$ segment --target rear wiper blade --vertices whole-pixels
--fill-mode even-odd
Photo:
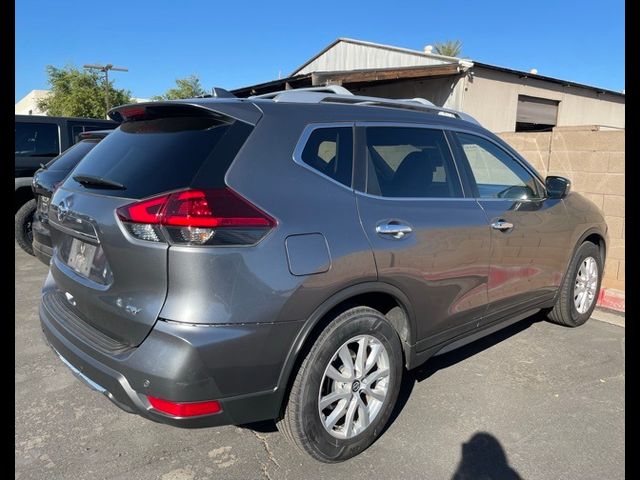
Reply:
[[[110,180],[95,176],[78,174],[72,177],[75,181],[83,185],[92,187],[112,189],[125,190],[126,186],[118,182]]]

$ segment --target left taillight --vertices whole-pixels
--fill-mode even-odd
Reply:
[[[175,244],[202,245],[251,245],[256,243],[268,233],[276,224],[275,220],[250,202],[229,188],[209,189],[211,190],[190,189],[157,196],[120,207],[116,211],[119,218],[130,234],[141,240],[160,242],[168,241]]]

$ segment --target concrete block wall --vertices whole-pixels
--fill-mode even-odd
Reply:
[[[551,132],[534,132],[502,133],[498,134],[530,162],[543,175],[561,175],[570,179],[574,190],[583,194],[593,201],[603,210],[609,229],[609,242],[603,282],[604,293],[601,299],[603,306],[624,310],[625,268],[625,185],[624,181],[625,169],[625,130],[604,130],[596,126],[584,126],[582,127],[557,127]],[[607,305],[606,297],[616,304]]]

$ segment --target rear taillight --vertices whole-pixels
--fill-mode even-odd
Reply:
[[[255,244],[271,229],[277,224],[275,220],[229,188],[205,190],[184,190],[147,199],[118,208],[117,215],[131,234],[138,239],[157,242],[168,241],[179,244],[208,245],[248,245]]]

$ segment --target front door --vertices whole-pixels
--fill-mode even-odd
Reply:
[[[413,308],[417,325],[416,340],[426,347],[465,332],[476,327],[486,310],[490,247],[490,232],[484,211],[473,198],[465,198],[460,179],[444,132],[440,129],[411,126],[383,126],[367,125],[358,127],[357,133],[360,159],[356,163],[363,166],[366,174],[356,197],[363,228],[372,246],[380,281],[396,286],[408,296]]]
[[[460,132],[452,134],[457,140],[458,151],[467,162],[462,168],[468,167],[478,201],[486,213],[491,229],[491,256],[488,292],[489,306],[485,323],[496,319],[524,309],[528,306],[553,297],[561,281],[567,260],[571,231],[562,200],[545,198],[545,190],[540,181],[518,160],[495,142],[481,136]]]

